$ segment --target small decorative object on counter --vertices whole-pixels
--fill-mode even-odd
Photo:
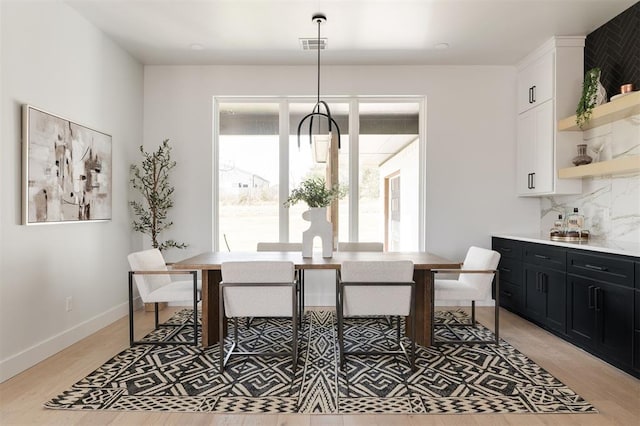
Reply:
[[[584,229],[584,216],[578,212],[578,208],[574,208],[573,212],[566,217],[566,227],[563,222],[561,230],[555,232],[557,221],[554,223],[554,227],[550,234],[550,239],[557,241],[587,241],[589,237],[589,231]],[[561,223],[561,216],[559,216],[559,220]]]
[[[576,166],[584,165],[589,164],[593,161],[592,157],[586,154],[587,145],[585,144],[580,144],[578,145],[577,146],[578,154],[577,156],[573,158],[572,163]]]
[[[553,236],[551,237],[560,235],[564,230],[565,228],[565,224],[563,220],[563,216],[561,215],[562,214],[558,215],[558,219],[555,221],[553,226],[550,231],[550,235]]]
[[[620,89],[620,93],[623,94],[625,94],[633,91],[633,85],[634,84],[631,83],[627,84],[621,85]]]

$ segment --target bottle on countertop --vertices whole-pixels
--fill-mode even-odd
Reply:
[[[564,223],[562,214],[560,214],[559,216],[558,214],[558,219],[554,221],[553,227],[551,228],[550,233],[551,236],[557,236],[561,235],[564,231],[565,227],[565,223]]]
[[[572,213],[567,216],[567,231],[570,233],[575,233],[580,236],[584,228],[584,216],[578,212],[578,208],[574,208]]]

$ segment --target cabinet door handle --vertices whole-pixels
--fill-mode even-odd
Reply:
[[[530,105],[532,102],[532,88],[531,86],[528,90],[528,101]]]
[[[513,250],[510,248],[499,248],[500,251],[507,253],[511,252]]]
[[[594,298],[593,294],[595,289],[595,286],[592,285],[588,287],[588,309],[594,309],[595,307],[594,302]]]
[[[532,103],[535,103],[536,102],[536,98],[535,94],[536,90],[536,86],[534,86],[536,85],[532,86]]]
[[[531,174],[531,189],[535,189],[535,172],[534,172],[532,173]]]
[[[505,273],[511,272],[511,269],[507,268],[503,268],[505,267],[501,268],[500,269],[501,272],[507,272]]]
[[[594,265],[589,264],[585,264],[585,268],[586,268],[599,271],[608,271],[608,268]]]
[[[594,289],[595,307],[595,311],[597,312],[601,311],[602,305],[602,299],[601,288],[597,287]]]
[[[512,293],[504,290],[501,290],[501,293],[504,295],[508,297],[512,297]]]
[[[537,258],[546,260],[550,260],[551,259],[547,256],[538,254],[533,255]]]

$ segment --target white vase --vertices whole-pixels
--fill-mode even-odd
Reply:
[[[598,81],[597,88],[595,96],[595,105],[598,106],[603,104],[607,102],[607,94],[606,90],[599,80]]]
[[[309,228],[303,232],[302,243],[302,254],[303,258],[311,258],[313,253],[313,242],[315,237],[319,237],[322,242],[322,258],[331,258],[333,250],[333,232],[332,225],[327,219],[327,207],[311,208],[303,213],[303,219],[310,222]]]

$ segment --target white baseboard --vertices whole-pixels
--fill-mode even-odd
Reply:
[[[51,356],[88,336],[103,328],[128,314],[128,302],[125,302],[70,328],[14,355],[0,361],[0,383],[5,381],[22,372]],[[140,304],[139,300],[133,304],[135,306]]]

